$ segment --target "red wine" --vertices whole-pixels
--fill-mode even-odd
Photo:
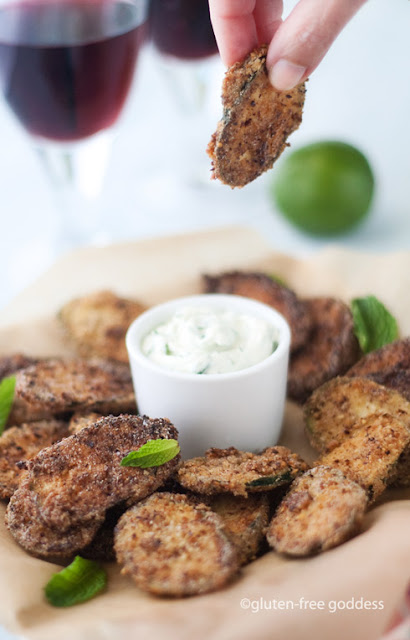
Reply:
[[[0,80],[5,98],[19,120],[31,134],[53,140],[70,141],[84,138],[112,125],[118,116],[124,103],[131,83],[139,49],[144,39],[144,14],[140,6],[126,0],[35,0],[0,7]]]
[[[150,29],[152,39],[156,47],[163,53],[184,59],[193,59],[207,57],[217,52],[217,46],[211,23],[208,4],[208,0],[151,0]]]

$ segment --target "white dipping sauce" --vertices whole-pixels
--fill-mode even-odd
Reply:
[[[262,318],[233,311],[205,307],[187,306],[176,312],[171,318],[148,333],[142,341],[142,352],[147,358],[164,368],[180,372],[202,374],[227,373],[245,369],[260,362],[273,353],[277,346],[278,330]]]

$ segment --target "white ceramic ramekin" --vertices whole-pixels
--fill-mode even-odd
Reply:
[[[277,442],[281,429],[285,402],[290,339],[290,329],[284,317],[269,306],[244,297],[220,294],[204,294],[172,300],[154,307],[140,315],[131,325],[127,333],[126,340],[139,413],[155,418],[165,417],[171,420],[179,431],[182,457],[186,458],[201,455],[210,447],[225,448],[231,446],[248,451],[258,451]],[[246,369],[229,373],[207,374],[181,373],[165,369],[148,359],[141,351],[141,344],[145,336],[153,329],[170,318],[177,310],[187,306],[199,306],[231,310],[263,318],[278,330],[278,345],[275,351],[261,362]]]

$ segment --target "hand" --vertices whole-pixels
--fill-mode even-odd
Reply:
[[[342,29],[366,0],[300,0],[286,20],[282,20],[283,0],[209,0],[212,23],[223,62],[229,66],[235,62],[244,58],[251,50],[263,43],[269,44],[267,59],[267,66],[271,83],[279,90],[289,90],[307,78],[318,65]]]

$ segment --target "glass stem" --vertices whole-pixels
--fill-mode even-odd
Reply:
[[[112,135],[108,133],[103,133],[83,142],[68,146],[50,143],[42,144],[36,148],[53,190],[56,204],[60,217],[59,246],[66,250],[87,244],[93,244],[101,242],[103,235],[99,198],[107,165]]]

